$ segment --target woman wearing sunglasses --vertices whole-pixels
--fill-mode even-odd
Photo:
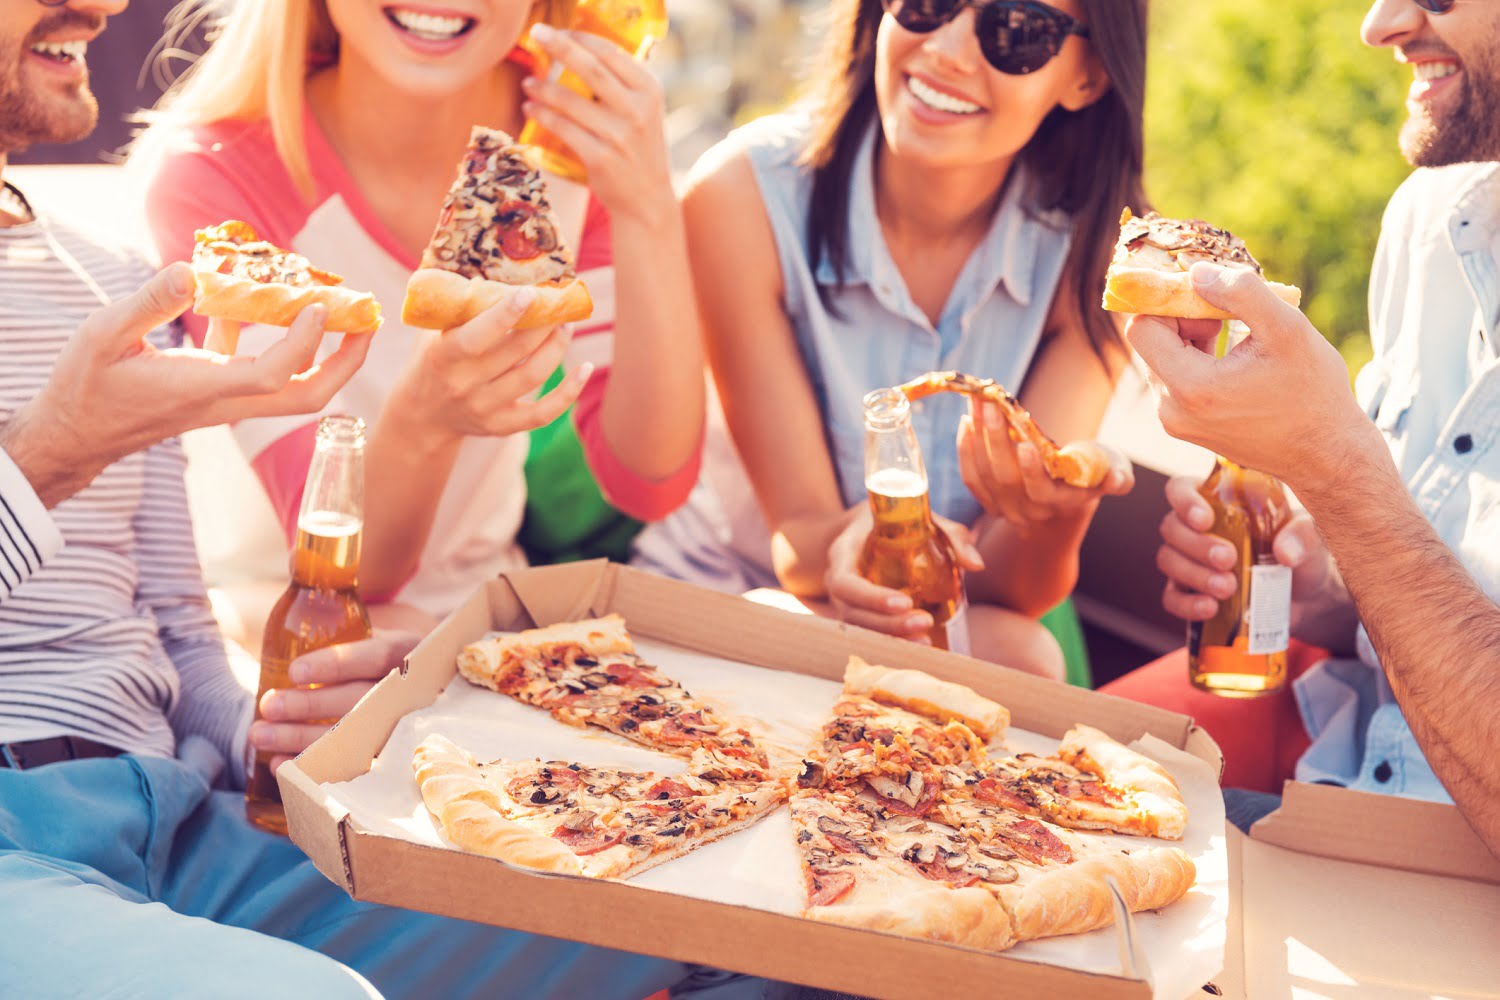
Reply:
[[[699,162],[685,200],[693,267],[724,415],[771,531],[758,527],[719,457],[709,454],[705,480],[717,488],[642,540],[638,561],[684,576],[716,574],[727,586],[775,586],[827,604],[846,621],[915,639],[932,626],[904,595],[862,581],[854,565],[867,528],[862,395],[933,370],[956,369],[993,378],[1016,391],[1047,432],[1064,442],[1093,436],[1127,357],[1116,327],[1098,305],[1121,207],[1143,208],[1141,119],[1146,43],[1145,0],[837,0],[814,102],[803,110],[758,121],[733,135]],[[1048,480],[1033,448],[1013,446],[994,408],[944,396],[925,402],[915,421],[931,483],[931,497],[969,568],[971,647],[976,654],[1054,677],[1062,671],[1058,647],[1035,619],[1067,596],[1075,581],[1079,545],[1101,496],[1128,492],[1134,479],[1123,457],[1097,490],[1074,489]]]

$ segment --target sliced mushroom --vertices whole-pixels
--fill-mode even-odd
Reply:
[[[821,763],[810,760],[804,760],[802,770],[798,778],[798,785],[803,788],[819,788],[823,786],[827,777],[826,768]]]
[[[582,675],[579,679],[583,684],[592,689],[599,689],[614,682],[607,674],[597,671],[593,671]]]
[[[561,797],[561,793],[555,788],[537,788],[530,797],[530,801],[534,804],[550,804],[556,802]]]

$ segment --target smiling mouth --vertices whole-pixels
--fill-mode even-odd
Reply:
[[[1416,82],[1431,82],[1455,75],[1461,71],[1458,62],[1440,60],[1412,63],[1414,78]]]
[[[41,42],[30,45],[29,51],[47,60],[63,65],[82,65],[84,61],[88,42],[83,40],[64,42]]]
[[[437,42],[453,40],[469,32],[477,23],[475,19],[461,16],[442,16],[424,13],[400,7],[386,7],[384,12],[388,20],[400,30],[421,40]]]
[[[984,110],[980,105],[949,95],[926,84],[915,76],[907,77],[908,90],[916,100],[928,107],[941,112],[960,115],[975,115]]]

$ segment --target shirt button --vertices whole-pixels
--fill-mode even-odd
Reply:
[[[1465,454],[1472,450],[1473,442],[1471,435],[1467,434],[1460,434],[1454,441],[1454,449],[1460,454]]]
[[[1393,770],[1388,761],[1381,761],[1375,768],[1373,772],[1373,776],[1377,782],[1384,784],[1390,781],[1393,775]]]

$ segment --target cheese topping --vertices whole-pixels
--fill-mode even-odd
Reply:
[[[1114,256],[1114,264],[1174,271],[1186,271],[1199,261],[1252,269],[1258,274],[1263,270],[1241,239],[1202,220],[1181,220],[1166,218],[1153,211],[1142,217],[1134,217],[1127,207],[1121,217],[1121,232]]]

